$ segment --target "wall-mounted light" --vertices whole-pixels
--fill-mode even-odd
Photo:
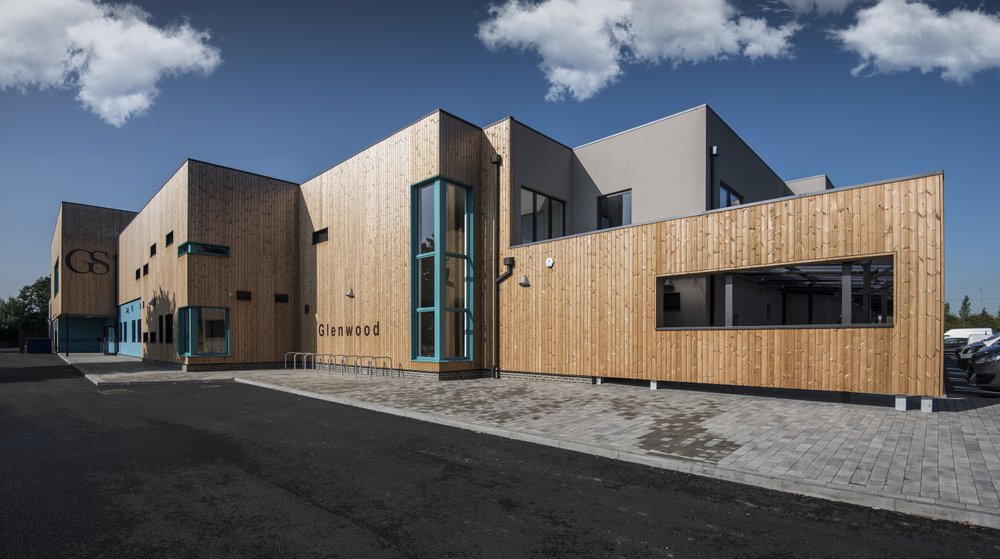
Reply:
[[[546,259],[545,263],[546,267],[551,269],[554,265],[554,258],[550,257]]]
[[[519,280],[519,285],[523,287],[530,287],[530,282],[527,276],[523,275]]]
[[[672,289],[675,287],[674,286],[671,279],[670,278],[666,278],[663,283],[663,287],[666,289]]]
[[[353,289],[348,289],[346,293],[344,294],[349,298],[354,298],[355,296]]]

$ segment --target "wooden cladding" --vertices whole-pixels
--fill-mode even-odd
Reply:
[[[921,177],[776,201],[507,249],[504,254],[516,257],[515,275],[529,277],[530,288],[509,281],[502,287],[502,366],[503,370],[766,387],[937,396],[943,393],[943,175]],[[890,327],[762,329],[656,330],[655,277],[710,272],[891,254],[895,262],[895,324]],[[544,265],[550,256],[555,261],[551,270]]]
[[[62,315],[108,317],[116,316],[115,299],[116,265],[119,235],[135,216],[135,212],[64,202],[60,206],[52,242],[50,265],[59,278],[59,292],[52,295],[50,314],[52,318]]]

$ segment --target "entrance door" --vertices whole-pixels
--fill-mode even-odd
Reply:
[[[125,355],[137,357],[142,357],[142,322],[141,309],[142,311],[141,299],[136,299],[120,306],[118,312],[119,344],[119,353]]]
[[[116,349],[116,331],[115,326],[111,325],[109,326],[105,326],[105,332],[104,336],[105,340],[105,347],[104,354],[109,355],[114,354]]]

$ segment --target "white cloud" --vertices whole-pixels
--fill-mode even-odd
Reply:
[[[57,88],[76,88],[78,101],[111,125],[122,126],[129,118],[149,109],[158,93],[157,83],[164,77],[190,73],[209,75],[221,62],[220,51],[208,44],[210,36],[207,32],[195,30],[188,23],[160,29],[148,23],[149,15],[134,5],[110,5],[91,0],[0,0],[0,89]]]
[[[832,33],[847,49],[860,55],[861,63],[851,71],[857,76],[867,71],[875,73],[888,73],[918,69],[925,74],[939,69],[943,78],[960,82],[966,81],[978,72],[1000,67],[1000,17],[985,12],[956,9],[944,15],[922,2],[909,2],[905,0],[881,0],[877,5],[858,11],[855,25]]]
[[[580,101],[590,98],[619,77],[625,62],[662,63],[695,63],[738,56],[752,59],[790,56],[789,40],[801,27],[793,22],[780,27],[771,27],[765,20],[741,17],[728,0],[543,0],[537,3],[509,0],[506,4],[490,8],[491,17],[480,25],[478,37],[491,50],[509,47],[535,51],[543,58],[540,67],[551,85],[546,99],[557,100],[569,95]]]
[[[814,11],[821,15],[833,13],[841,13],[852,4],[862,2],[869,2],[872,0],[776,0],[784,4],[796,14],[806,14]]]

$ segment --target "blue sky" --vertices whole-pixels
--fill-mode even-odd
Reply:
[[[568,145],[577,145],[707,102],[786,180],[825,173],[839,186],[943,169],[946,174],[946,298],[956,307],[964,293],[994,313],[1000,306],[1000,260],[982,256],[996,215],[994,180],[1000,52],[1000,8],[989,3],[825,0],[647,0],[623,1],[547,0],[541,3],[415,2],[383,3],[273,3],[236,1],[139,1],[131,8],[82,0],[0,0],[0,27],[0,287],[2,297],[48,271],[50,241],[59,200],[139,210],[187,156],[294,181],[304,181],[438,107],[484,126],[509,114]],[[66,50],[60,29],[24,31],[45,10],[67,15],[64,23],[46,16],[47,26],[66,25],[79,58],[44,59]]]

